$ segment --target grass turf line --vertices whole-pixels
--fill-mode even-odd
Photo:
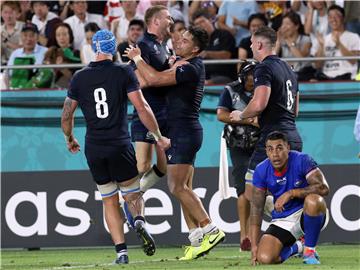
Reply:
[[[182,248],[159,248],[154,256],[149,257],[144,254],[141,249],[129,249],[129,253],[130,265],[117,265],[113,266],[111,263],[115,258],[115,253],[113,249],[107,248],[91,249],[87,250],[81,249],[50,250],[30,251],[22,250],[24,251],[1,251],[1,269],[16,270],[52,270],[99,269],[103,270],[120,269],[144,270],[151,269],[169,269],[173,270],[206,269],[254,269],[250,264],[250,252],[239,252],[239,248],[233,247],[220,246],[214,249],[208,256],[192,261],[178,261],[176,257],[181,257],[183,252]],[[303,265],[302,259],[296,258],[291,258],[281,265],[259,266],[255,269],[278,270],[285,269],[359,269],[360,249],[360,245],[322,245],[317,248],[321,258],[321,266],[311,266]]]

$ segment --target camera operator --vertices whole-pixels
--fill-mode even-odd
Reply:
[[[232,174],[238,197],[237,206],[240,223],[240,247],[242,251],[251,251],[251,244],[249,239],[248,222],[250,208],[250,204],[244,195],[245,187],[245,175],[249,161],[259,136],[259,127],[257,117],[244,119],[239,121],[231,121],[229,115],[234,110],[238,110],[242,111],[247,105],[251,99],[253,94],[254,88],[253,74],[256,62],[246,61],[241,65],[237,80],[226,85],[220,97],[217,109],[217,116],[218,120],[225,123],[223,136],[230,151],[230,155],[233,166]]]

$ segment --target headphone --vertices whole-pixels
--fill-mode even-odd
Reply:
[[[257,62],[253,61],[244,61],[241,66],[240,69],[240,71],[238,75],[238,79],[241,84],[245,84],[246,78],[249,73],[253,73]]]

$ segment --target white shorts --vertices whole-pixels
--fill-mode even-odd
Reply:
[[[302,208],[290,215],[284,218],[274,219],[270,222],[270,225],[274,225],[279,227],[285,230],[290,232],[294,237],[296,239],[297,239],[304,235],[304,233],[301,227],[301,217],[303,212],[303,208]],[[329,213],[328,209],[326,209],[325,220],[323,225],[321,229],[322,230],[326,227],[329,221]]]

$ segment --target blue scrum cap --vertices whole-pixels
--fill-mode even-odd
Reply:
[[[113,55],[116,53],[116,48],[117,46],[115,37],[111,31],[107,30],[98,30],[94,35],[92,39],[92,48],[95,53],[100,53],[104,54]]]

